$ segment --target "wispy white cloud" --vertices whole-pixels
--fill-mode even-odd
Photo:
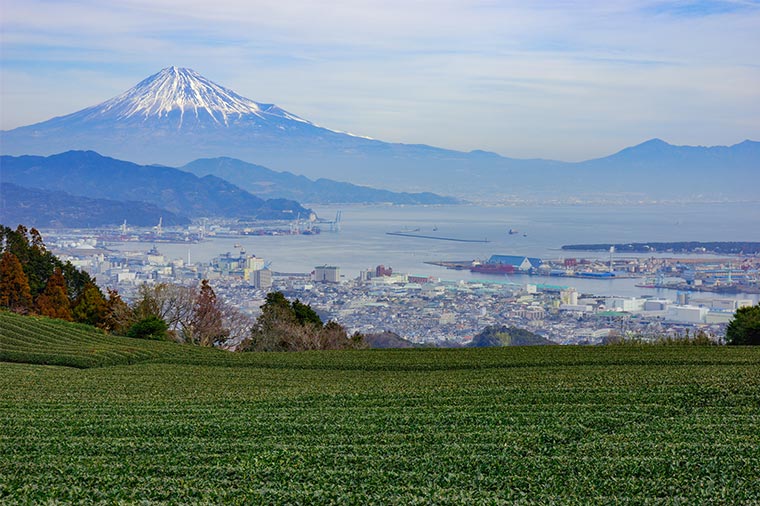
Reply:
[[[760,78],[760,2],[750,1],[530,1],[370,1],[366,0],[261,2],[218,0],[133,0],[129,2],[6,0],[0,6],[2,85],[2,128],[10,128],[62,114],[109,98],[167,65],[188,66],[252,99],[277,103],[299,115],[329,127],[393,141],[420,142],[460,149],[490,149],[512,156],[535,156],[576,159],[599,155],[654,136],[685,144],[730,143],[760,134]]]

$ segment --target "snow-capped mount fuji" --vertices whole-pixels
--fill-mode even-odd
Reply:
[[[187,128],[195,124],[201,125],[206,124],[229,127],[231,123],[246,121],[254,124],[258,120],[291,120],[304,123],[310,123],[272,104],[262,104],[241,96],[229,89],[212,82],[191,69],[172,66],[164,69],[142,81],[128,91],[103,103],[76,113],[77,117],[84,121],[110,119],[120,121],[128,121],[134,119],[142,121],[165,121],[179,129]]]
[[[163,69],[115,97],[74,113],[0,133],[0,147],[5,155],[50,155],[72,150],[92,150],[107,156],[143,164],[183,165],[200,158],[230,157],[313,178],[325,178],[404,191],[429,191],[429,178],[423,173],[416,182],[409,172],[424,172],[431,163],[442,169],[438,161],[467,160],[470,154],[418,145],[391,144],[323,127],[270,103],[254,101],[208,79],[192,69],[171,66]],[[443,193],[452,190],[447,181],[440,180],[447,184],[434,185]]]
[[[760,184],[760,142],[747,141],[728,147],[673,146],[662,141],[651,141],[604,158],[577,163],[542,160],[517,160],[482,151],[462,152],[421,145],[388,143],[324,128],[272,104],[256,102],[215,83],[190,69],[167,67],[123,93],[93,107],[35,124],[0,133],[0,148],[5,155],[49,155],[72,150],[92,150],[108,156],[144,164],[184,165],[196,159],[228,157],[314,178],[325,178],[405,192],[433,191],[470,200],[497,198],[508,195],[534,199],[583,198],[606,200],[679,199],[689,198],[757,199],[756,189]]]

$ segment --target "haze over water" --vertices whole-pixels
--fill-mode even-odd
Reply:
[[[724,204],[666,204],[627,206],[597,205],[538,205],[493,207],[471,206],[314,206],[320,218],[332,219],[339,208],[344,212],[340,232],[308,236],[255,236],[214,240],[192,245],[158,244],[159,250],[170,258],[189,258],[193,262],[206,262],[225,252],[237,253],[236,244],[240,244],[247,254],[254,254],[272,262],[270,268],[277,272],[310,272],[314,266],[326,264],[339,266],[347,278],[356,277],[360,270],[383,264],[399,272],[435,276],[447,280],[500,280],[496,277],[451,270],[423,263],[429,261],[486,259],[493,254],[513,254],[548,258],[601,256],[597,253],[559,251],[561,245],[579,243],[698,241],[760,241],[760,203],[728,203]],[[579,291],[598,294],[676,296],[672,291],[636,288],[634,284],[642,281],[629,279],[609,281],[511,276],[509,280],[519,283],[535,282],[577,287]],[[385,232],[418,229],[420,234],[478,240],[488,239],[489,243],[469,243],[391,236]],[[115,247],[124,250],[148,249],[149,244],[126,243]],[[517,230],[518,234],[508,235],[509,228]]]

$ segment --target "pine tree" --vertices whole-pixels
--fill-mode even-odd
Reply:
[[[62,273],[60,268],[56,268],[48,280],[43,291],[36,299],[37,310],[41,315],[65,320],[72,321],[72,316],[70,308],[70,302],[67,294],[66,281]]]
[[[297,320],[300,325],[312,325],[320,329],[323,325],[323,322],[316,312],[312,309],[310,305],[301,303],[299,299],[295,299],[291,306]]]
[[[107,313],[107,303],[100,289],[93,283],[88,283],[77,298],[72,309],[72,316],[74,321],[95,326],[99,326],[103,324]]]
[[[21,264],[16,256],[7,250],[0,259],[0,306],[8,308],[12,311],[20,313],[27,313],[32,310],[32,299],[27,277],[24,272]]]

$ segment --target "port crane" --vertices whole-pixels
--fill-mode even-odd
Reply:
[[[334,220],[328,220],[320,219],[319,222],[321,224],[325,224],[329,226],[329,231],[332,232],[336,232],[336,233],[341,231],[342,211],[339,209],[336,213]]]

